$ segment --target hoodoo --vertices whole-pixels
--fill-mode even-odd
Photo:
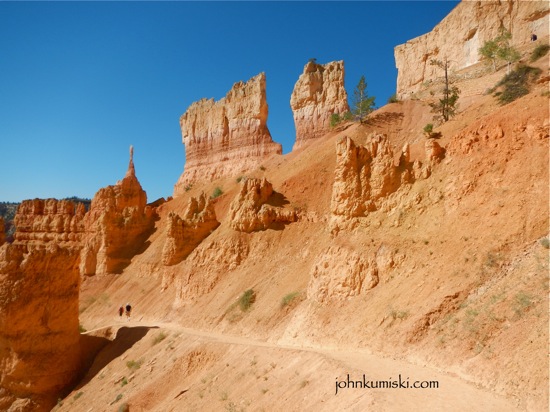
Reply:
[[[174,197],[182,194],[190,183],[198,180],[211,181],[219,177],[235,175],[252,170],[260,166],[263,160],[274,154],[282,154],[282,146],[274,142],[267,127],[268,106],[266,99],[266,78],[263,72],[246,82],[236,82],[226,96],[218,101],[211,99],[203,99],[192,104],[180,118],[180,124],[186,156],[185,169],[174,188]]]

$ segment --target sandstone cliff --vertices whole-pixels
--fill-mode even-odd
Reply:
[[[186,156],[185,168],[174,189],[174,196],[182,194],[190,183],[197,180],[211,180],[224,176],[236,175],[259,167],[264,159],[274,154],[282,154],[282,148],[280,144],[273,142],[267,126],[268,106],[266,100],[266,82],[264,72],[245,82],[236,82],[225,97],[216,102],[212,99],[203,99],[192,104],[180,118],[180,123]]]
[[[342,114],[348,111],[347,95],[344,85],[344,61],[331,62],[323,65],[310,61],[305,66],[302,74],[295,85],[290,102],[293,113],[296,131],[296,140],[293,149],[298,149],[311,140],[322,136],[330,130],[330,116],[335,113]]]
[[[274,193],[272,185],[265,179],[246,179],[242,185],[239,193],[232,203],[229,214],[232,229],[248,233],[259,230],[264,230],[275,224],[285,224],[297,221],[297,215],[295,210],[288,210],[268,204],[268,201]]]
[[[21,203],[15,220],[19,227],[14,242],[0,247],[0,366],[0,410],[19,411],[46,411],[53,407],[57,398],[66,387],[74,382],[80,371],[81,364],[78,313],[78,303],[80,279],[78,268],[80,246],[78,239],[81,233],[82,209],[71,202],[35,199]]]
[[[144,245],[145,241],[153,229],[155,214],[154,210],[146,204],[146,194],[135,175],[133,160],[133,151],[131,147],[129,167],[125,177],[115,185],[100,189],[93,198],[89,212],[85,215],[84,220],[85,231],[80,266],[80,272],[84,275],[119,273],[129,264],[131,259]]]
[[[30,248],[34,243],[42,244],[42,242],[53,242],[59,244],[70,242],[77,243],[81,241],[84,228],[83,220],[86,212],[84,204],[66,200],[46,199],[24,200],[20,205],[14,220],[15,225],[17,229],[14,236],[15,242],[18,243],[25,242]]]
[[[184,259],[215,229],[219,226],[219,222],[217,221],[213,203],[203,193],[197,198],[191,197],[184,215],[183,219],[175,213],[171,212],[168,217],[167,232],[167,239],[164,245],[162,253],[162,260],[165,265],[173,265],[179,263]]]
[[[397,86],[397,94],[400,99],[410,98],[421,89],[423,83],[436,80],[442,76],[441,69],[430,64],[430,60],[435,59],[442,60],[446,57],[451,60],[451,69],[456,70],[465,68],[480,61],[479,49],[485,41],[495,38],[499,33],[499,29],[503,27],[512,33],[512,45],[516,46],[530,41],[530,33],[537,33],[539,37],[548,36],[549,28],[548,18],[549,8],[548,2],[542,1],[525,1],[509,0],[504,2],[490,1],[463,1],[430,32],[408,41],[404,44],[395,47],[394,53],[398,71]]]

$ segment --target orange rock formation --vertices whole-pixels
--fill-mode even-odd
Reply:
[[[300,148],[312,139],[318,138],[330,131],[330,116],[335,113],[342,114],[348,111],[347,95],[344,85],[344,61],[331,62],[323,65],[310,61],[304,66],[304,70],[297,82],[292,93],[290,102],[293,113],[296,131],[296,139],[293,150]]]
[[[257,168],[263,160],[272,155],[282,153],[281,145],[273,141],[267,126],[268,106],[266,100],[266,82],[264,72],[245,82],[236,82],[225,97],[216,102],[212,99],[203,99],[192,104],[180,118],[180,123],[186,154],[185,170],[174,188],[174,196],[181,195],[191,182],[199,180],[211,180],[224,176],[236,175]]]
[[[81,234],[83,209],[70,201],[42,200],[36,199],[21,203],[14,220],[18,226],[13,244],[4,244],[0,250],[0,410],[21,411],[50,411],[62,390],[72,383],[80,372],[81,365],[78,311],[80,279],[78,268],[80,245],[78,241]]]
[[[198,198],[191,197],[184,215],[183,219],[173,212],[169,213],[167,227],[167,238],[163,248],[162,256],[162,260],[165,265],[173,265],[178,263],[185,258],[215,229],[219,226],[216,216],[213,204],[202,192]]]
[[[269,205],[268,201],[274,193],[272,185],[265,179],[245,179],[240,191],[236,198],[232,202],[229,214],[230,223],[232,228],[236,230],[248,233],[259,230],[264,230],[276,223],[283,224],[294,222],[297,220],[297,215],[295,210],[285,210],[280,207],[276,207]]]
[[[135,170],[133,162],[133,148],[131,148],[129,165],[125,177],[114,186],[108,186],[99,190],[95,195],[92,201],[90,211],[86,214],[84,219],[85,233],[80,265],[81,274],[86,275],[113,273],[119,273],[129,264],[132,257],[139,252],[153,228],[155,215],[154,209],[146,205],[147,200],[146,195],[135,175]]]

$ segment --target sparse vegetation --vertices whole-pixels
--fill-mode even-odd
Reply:
[[[239,183],[246,177],[242,176],[239,176],[236,180],[237,183]]]
[[[223,194],[223,190],[219,187],[216,187],[213,192],[211,196],[211,199],[214,199],[222,195]]]
[[[192,188],[192,184],[187,184],[189,185],[186,185],[184,189],[185,189],[186,192],[190,191]]]
[[[534,297],[529,294],[523,291],[519,291],[515,296],[515,304],[514,311],[517,316],[520,317],[532,306],[534,302]]]
[[[121,380],[121,385],[122,387],[128,384],[128,381],[126,377],[123,377],[122,382]]]
[[[367,116],[374,110],[375,104],[375,96],[368,96],[367,89],[367,83],[364,75],[362,75],[354,91],[354,94],[352,102],[353,107],[352,112],[356,119],[361,123],[365,121]]]
[[[228,399],[228,395],[226,391],[223,391],[220,395],[220,400],[222,401],[226,401]]]
[[[307,386],[308,384],[309,386],[309,382],[308,380],[304,380],[300,383],[300,387],[301,389]]]
[[[85,327],[81,324],[79,324],[79,333],[83,333],[87,331]]]
[[[239,306],[243,312],[248,311],[254,302],[255,302],[256,296],[255,292],[251,289],[249,289],[244,292],[240,297],[238,301]]]
[[[435,59],[431,60],[430,64],[442,68],[444,71],[444,88],[442,92],[444,96],[437,101],[430,104],[433,113],[435,113],[434,120],[444,122],[448,121],[452,117],[454,117],[458,108],[457,102],[459,97],[460,91],[456,86],[451,87],[448,74],[449,66],[449,62],[446,57],[443,61],[437,60]]]
[[[84,393],[83,391],[80,391],[78,392],[74,395],[73,400],[76,400],[80,398]]]
[[[118,412],[129,412],[129,406],[126,402],[122,404],[121,404],[118,409]]]
[[[427,123],[423,129],[424,133],[429,137],[432,134],[433,130],[433,125],[432,123]]]
[[[530,62],[534,62],[547,54],[550,49],[550,45],[548,44],[541,44],[534,49],[530,57]]]
[[[497,91],[494,95],[502,105],[507,104],[529,93],[529,83],[536,79],[540,75],[541,71],[540,69],[524,65],[520,65],[517,69],[508,74],[495,86],[495,90],[502,86],[502,91]]]
[[[280,304],[281,308],[285,308],[285,307],[290,305],[295,302],[298,297],[299,299],[299,297],[301,293],[297,291],[288,294],[283,297]]]
[[[263,165],[261,167],[260,165],[260,170],[263,171],[267,170],[266,169]]]
[[[542,246],[547,249],[549,249],[550,247],[550,242],[548,238],[544,238],[540,240],[540,242],[541,246]]]
[[[389,97],[387,101],[388,105],[390,103],[399,103],[400,101],[395,93]]]
[[[135,371],[140,368],[143,362],[141,359],[137,361],[133,360],[131,360],[126,362],[126,365],[130,370]]]
[[[508,73],[511,63],[518,61],[521,57],[518,51],[509,44],[512,37],[510,32],[502,28],[498,36],[491,40],[486,41],[479,50],[479,53],[483,58],[492,63],[493,71],[497,71],[497,61],[501,60],[508,63]]]
[[[403,311],[393,309],[390,311],[390,315],[394,321],[398,319],[401,320],[405,319],[409,316],[409,312],[407,311]]]
[[[123,395],[122,394],[118,394],[115,399],[112,403],[115,403],[122,399]],[[120,408],[119,409],[120,411]]]
[[[158,335],[157,334],[153,340],[152,345],[153,346],[159,343],[165,339],[168,335],[163,332],[160,332]]]

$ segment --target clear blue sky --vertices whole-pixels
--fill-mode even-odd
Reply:
[[[0,2],[0,152],[1,156],[0,201],[20,201],[24,199],[77,196],[91,198],[97,190],[122,178],[127,166],[129,145],[134,144],[136,173],[150,201],[171,195],[174,185],[184,168],[184,149],[179,128],[179,118],[191,103],[204,97],[219,99],[238,81],[247,79],[263,71],[267,76],[268,125],[274,140],[282,144],[284,153],[291,151],[295,133],[289,102],[292,89],[309,58],[316,58],[320,64],[335,60],[345,60],[346,88],[350,96],[362,73],[366,76],[369,95],[376,96],[376,106],[382,106],[395,91],[397,74],[393,53],[394,47],[429,31],[457,5],[457,1],[355,2]]]

